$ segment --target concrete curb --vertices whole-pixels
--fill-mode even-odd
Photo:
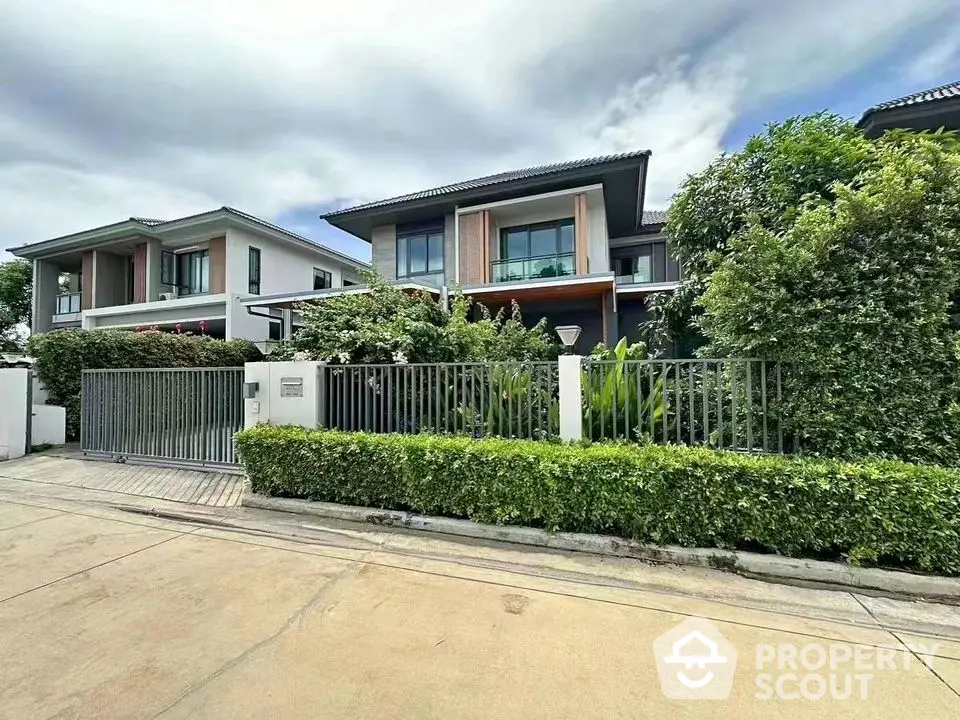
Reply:
[[[488,525],[466,520],[427,516],[416,513],[265,496],[253,493],[247,484],[240,504],[248,507],[446,534],[477,539],[507,542],[567,551],[626,557],[647,561],[725,570],[754,578],[824,586],[851,591],[880,593],[960,603],[960,578],[929,576],[871,568],[859,568],[837,563],[727,550],[649,545],[610,536],[560,532],[554,533],[530,527]]]

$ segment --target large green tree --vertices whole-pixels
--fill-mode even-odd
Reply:
[[[706,258],[698,324],[710,344],[703,352],[721,356],[778,358],[784,360],[788,393],[781,409],[807,449],[835,456],[880,455],[953,464],[960,462],[960,381],[954,301],[960,285],[960,149],[952,136],[897,133],[866,144],[838,126],[832,135],[838,179],[822,187],[829,175],[822,160],[811,165],[795,162],[786,177],[795,190],[789,195],[750,184],[768,197],[768,214],[751,216],[725,230],[721,251]],[[673,227],[687,240],[694,233],[685,226],[690,197],[672,214]],[[804,147],[807,133],[802,122],[779,145],[791,150]],[[802,154],[817,159],[821,154],[807,150]]]
[[[758,227],[777,232],[785,230],[793,224],[804,201],[813,198],[833,200],[835,183],[849,183],[871,163],[872,145],[852,124],[835,115],[821,113],[770,125],[764,133],[750,139],[742,151],[721,157],[683,183],[670,208],[666,230],[672,252],[680,259],[682,279],[676,292],[653,297],[651,304],[655,321],[648,327],[656,347],[700,332],[701,300],[714,270],[727,254],[731,240],[749,228]]]
[[[0,349],[6,352],[17,350],[22,342],[22,330],[25,325],[29,329],[31,318],[32,277],[32,264],[25,260],[17,259],[0,263]]]

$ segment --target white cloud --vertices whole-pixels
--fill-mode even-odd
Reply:
[[[558,0],[548,6],[538,0],[493,0],[469,4],[422,0],[314,0],[195,0],[187,4],[155,0],[7,0],[0,13],[0,248],[33,241],[132,215],[173,217],[228,203],[268,218],[299,207],[382,197],[524,165],[646,147],[654,151],[648,198],[661,207],[684,175],[703,166],[720,151],[722,138],[739,114],[782,94],[799,94],[861,68],[909,33],[930,32],[930,47],[949,36],[949,22],[930,25],[952,6],[948,0],[890,0],[879,14],[872,0],[826,2],[738,0],[679,6],[669,0]]]
[[[908,81],[919,84],[928,83],[950,71],[960,67],[960,37],[951,35],[929,46],[906,65],[904,74]]]

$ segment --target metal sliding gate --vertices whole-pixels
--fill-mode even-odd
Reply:
[[[160,459],[194,465],[209,466],[237,465],[233,436],[243,425],[243,368],[179,368],[175,369],[116,369],[83,371],[81,405],[81,450],[90,453]]]

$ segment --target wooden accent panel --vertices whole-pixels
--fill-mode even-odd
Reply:
[[[147,243],[135,246],[133,258],[133,303],[142,303],[147,301],[147,267]]]
[[[587,253],[587,218],[586,195],[577,193],[574,197],[575,248],[576,274],[584,274],[589,273]]]
[[[214,294],[226,292],[226,237],[212,238],[208,243],[209,263],[209,282],[210,292]],[[244,287],[242,292],[246,293],[246,287]]]
[[[81,259],[81,309],[84,310],[92,309],[94,296],[93,288],[94,268],[94,255],[93,251],[82,252]]]
[[[459,219],[459,283],[463,285],[480,284],[485,282],[484,263],[484,239],[487,234],[485,227],[486,223],[486,212],[476,212],[462,215]]]

